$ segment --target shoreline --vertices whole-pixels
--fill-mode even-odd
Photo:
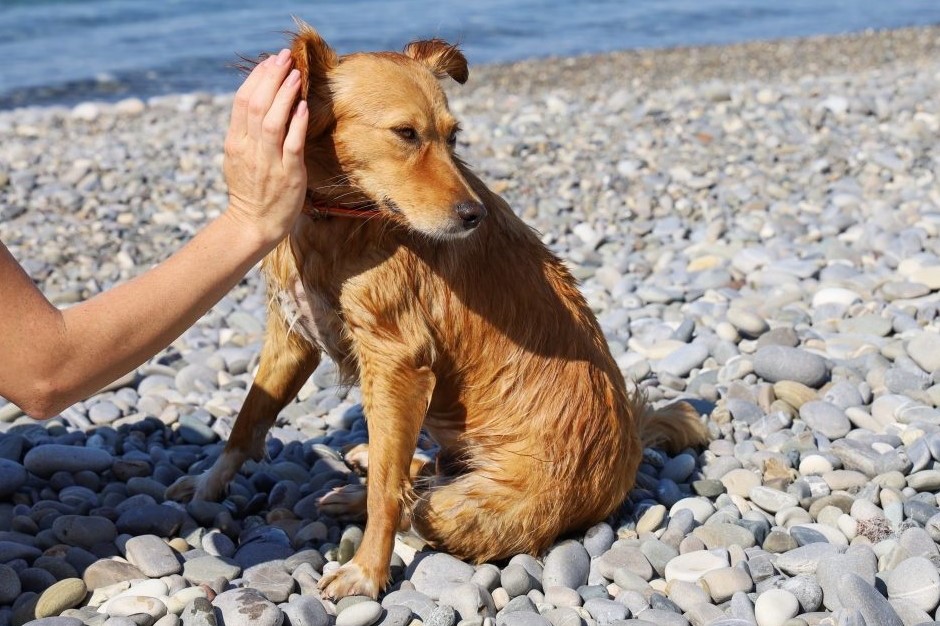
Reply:
[[[595,72],[595,79],[629,78],[639,87],[652,89],[673,86],[680,80],[693,84],[714,80],[790,80],[802,74],[823,75],[871,68],[893,63],[919,63],[940,55],[940,24],[846,33],[747,41],[737,43],[628,49],[571,56],[549,56],[514,61],[471,65],[470,82],[484,81],[514,93],[579,82],[582,74]],[[130,94],[125,97],[105,100],[91,99],[72,105],[51,104],[0,109],[0,116],[24,110],[73,108],[84,103],[112,106],[122,100],[160,101],[186,95],[207,94],[212,97],[225,97],[227,92],[195,92],[174,93],[143,98]]]

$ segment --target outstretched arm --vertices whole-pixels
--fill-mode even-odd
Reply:
[[[132,280],[67,309],[59,311],[39,291],[5,246],[0,242],[0,360],[0,394],[37,419],[51,417],[144,362],[179,336],[234,286],[268,252],[288,233],[302,206],[307,185],[303,157],[308,113],[304,99],[295,106],[300,85],[298,72],[290,69],[290,58],[287,50],[257,65],[236,94],[225,149],[224,174],[230,191],[227,211],[198,232],[192,240],[165,261]]]

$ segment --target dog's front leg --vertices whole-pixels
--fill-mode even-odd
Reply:
[[[386,360],[374,363],[362,360],[362,388],[369,435],[369,466],[367,482],[367,521],[362,543],[351,561],[321,579],[319,587],[325,595],[334,599],[350,595],[364,595],[376,598],[387,584],[395,534],[412,494],[410,467],[419,432],[424,419],[435,384],[435,377],[430,368],[391,364]]]

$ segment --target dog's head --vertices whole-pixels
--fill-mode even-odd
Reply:
[[[459,127],[438,80],[447,76],[463,84],[468,78],[467,61],[457,47],[438,39],[410,43],[402,52],[357,53],[339,57],[311,26],[301,23],[292,43],[293,65],[301,71],[303,92],[307,97],[311,114],[308,135],[308,162],[315,161],[321,178],[311,171],[309,186],[317,196],[352,203],[369,203],[405,222],[410,228],[436,238],[462,237],[472,232],[486,215],[485,207],[463,175],[454,151]]]

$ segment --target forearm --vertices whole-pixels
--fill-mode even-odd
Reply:
[[[224,214],[201,230],[188,244],[162,263],[134,279],[59,313],[58,336],[54,338],[35,375],[39,417],[46,417],[95,392],[122,375],[138,366],[178,337],[230,290],[274,244]]]

